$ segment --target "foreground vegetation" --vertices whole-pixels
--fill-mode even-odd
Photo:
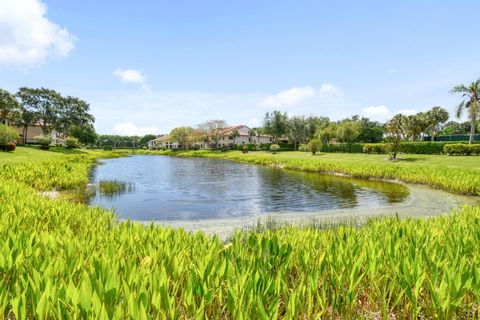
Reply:
[[[317,172],[346,174],[354,177],[399,180],[410,183],[424,184],[444,190],[466,195],[480,195],[480,160],[476,157],[450,157],[442,155],[418,155],[402,154],[398,161],[386,161],[386,155],[370,154],[359,154],[325,153],[313,155],[303,152],[281,152],[274,154],[270,152],[251,152],[244,154],[238,151],[216,152],[206,150],[190,151],[175,151],[171,150],[159,151],[145,151],[141,153],[171,155],[187,157],[204,157],[233,160],[264,165],[277,166],[287,169]]]
[[[4,155],[0,160],[0,220],[0,316],[18,319],[33,318],[67,319],[84,318],[112,319],[183,318],[245,319],[378,318],[479,318],[480,276],[480,211],[479,207],[463,207],[449,215],[425,220],[386,218],[371,221],[361,228],[350,226],[321,230],[285,226],[274,230],[259,230],[236,234],[226,243],[215,237],[151,225],[147,226],[130,222],[120,223],[112,213],[78,204],[41,197],[38,191],[77,188],[87,183],[87,173],[98,154],[65,154],[43,151],[49,157],[43,162],[7,163]],[[449,172],[446,164],[435,158],[429,161]],[[287,163],[289,155],[280,153],[274,156]],[[374,155],[364,156],[375,163],[382,161]],[[251,157],[272,158],[269,154],[247,155]],[[289,161],[303,161],[293,152]],[[27,150],[38,156],[41,151]],[[352,158],[351,163],[364,164]],[[471,171],[479,170],[471,163]],[[240,155],[232,152],[231,158]]]

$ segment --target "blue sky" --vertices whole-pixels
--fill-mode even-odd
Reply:
[[[54,88],[64,94],[76,95],[90,102],[98,132],[123,134],[166,133],[175,126],[194,125],[209,119],[225,119],[231,124],[260,125],[265,112],[276,109],[296,114],[328,116],[335,120],[355,114],[383,120],[398,112],[411,113],[439,105],[452,111],[459,99],[448,92],[456,84],[470,82],[480,77],[479,1],[169,1],[124,1],[0,0],[0,87],[14,91],[21,86]]]

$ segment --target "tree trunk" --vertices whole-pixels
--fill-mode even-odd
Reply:
[[[435,132],[436,134],[435,129],[432,129],[431,137],[431,141],[434,142],[435,140]]]
[[[24,134],[23,141],[24,139],[24,144],[27,144],[28,140],[27,142],[28,138],[28,126],[24,126],[24,131],[23,129]]]
[[[471,128],[470,133],[469,144],[472,144],[474,140],[475,130],[476,125],[475,121],[471,121]]]

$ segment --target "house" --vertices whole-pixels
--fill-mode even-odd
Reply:
[[[271,143],[273,139],[269,136],[264,135],[256,136],[250,136],[249,132],[251,130],[248,126],[242,125],[237,125],[239,126],[234,126],[226,128],[225,129],[222,135],[222,137],[218,142],[219,146],[222,147],[247,144],[254,144]],[[234,137],[234,132],[237,131],[239,135],[236,137]]]
[[[256,136],[250,136],[250,128],[244,125],[239,125],[237,126],[228,127],[224,129],[218,142],[218,147],[231,147],[235,145],[271,143],[273,139],[269,136],[264,135]],[[175,149],[179,148],[178,142],[172,141],[170,140],[168,135],[164,135],[149,141],[148,144],[149,149]],[[211,147],[207,142],[201,141],[196,141],[192,144],[201,149],[207,149]],[[234,135],[235,131],[239,132],[238,133],[238,137]]]
[[[148,144],[148,148],[151,149],[178,149],[179,146],[178,142],[172,141],[170,140],[168,135],[162,135],[155,139],[149,141]]]
[[[35,124],[27,127],[21,126],[15,126],[16,129],[19,134],[19,138],[17,142],[19,144],[30,144],[36,142],[35,137],[44,134],[40,124]],[[66,145],[65,136],[61,134],[55,130],[51,130],[50,134],[52,138],[52,145]]]

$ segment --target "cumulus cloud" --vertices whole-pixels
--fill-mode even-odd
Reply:
[[[69,33],[67,29],[58,25],[51,21],[46,17],[47,7],[41,0],[2,0],[0,8],[0,65],[12,65],[26,67],[34,66],[43,63],[49,56],[66,57],[75,46],[76,37]]]
[[[376,121],[383,121],[381,122],[388,120],[392,115],[391,111],[384,105],[380,105],[378,106],[370,106],[362,110],[362,115]]]
[[[113,73],[113,75],[117,77],[121,82],[133,84],[140,85],[140,89],[144,90],[149,92],[150,88],[147,84],[147,79],[142,70],[136,69],[127,69],[117,68]]]
[[[335,96],[339,97],[343,96],[343,93],[341,89],[335,85],[326,83],[327,84],[322,84],[319,90],[318,91],[321,96]]]
[[[261,100],[261,105],[268,107],[272,107],[291,106],[296,104],[310,97],[315,96],[315,90],[310,86],[306,86],[304,87],[293,87],[289,89],[281,91],[276,94],[267,96],[262,102]]]
[[[159,133],[157,128],[153,126],[143,127],[138,127],[132,122],[125,122],[121,123],[115,124],[113,130],[114,134],[132,136],[142,136],[148,134],[155,134]]]

